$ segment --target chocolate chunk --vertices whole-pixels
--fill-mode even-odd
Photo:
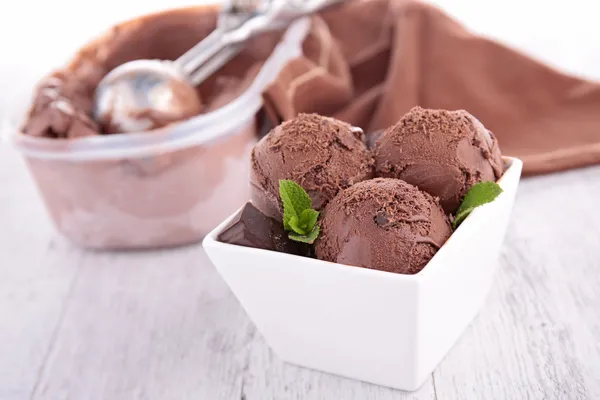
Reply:
[[[224,243],[275,251],[297,255],[309,255],[308,245],[290,240],[281,223],[264,215],[251,203],[247,203],[242,210],[222,233],[218,236],[218,240]]]
[[[387,217],[384,213],[380,213],[376,215],[375,220],[375,221],[378,226],[382,226],[386,225],[389,221]]]

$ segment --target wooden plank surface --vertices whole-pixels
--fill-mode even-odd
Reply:
[[[524,180],[520,189],[501,258],[501,269],[486,307],[434,374],[439,399],[600,399],[600,168],[595,167]]]
[[[501,268],[485,308],[424,386],[418,392],[406,393],[283,364],[270,350],[207,259],[200,245],[169,251],[137,253],[98,253],[81,251],[54,233],[21,160],[12,152],[0,146],[0,205],[0,317],[0,399],[72,399],[76,400],[121,399],[283,400],[292,399],[600,399],[600,207],[600,168],[592,168],[523,181],[500,262]]]

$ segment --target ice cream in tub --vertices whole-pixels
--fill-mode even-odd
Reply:
[[[48,76],[38,85],[28,114],[5,123],[3,129],[10,142],[23,154],[44,203],[58,231],[81,246],[98,249],[160,248],[198,242],[226,216],[243,204],[248,197],[249,154],[263,127],[261,116],[261,93],[288,60],[299,55],[309,24],[307,20],[298,20],[285,33],[275,32],[248,43],[244,51],[198,88],[204,106],[202,113],[185,121],[147,132],[120,134],[104,134],[91,116],[93,92],[100,79],[114,67],[134,59],[175,59],[214,29],[217,9],[213,6],[168,11],[139,18],[116,26],[80,50],[66,66]]]

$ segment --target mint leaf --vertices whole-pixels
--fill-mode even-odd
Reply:
[[[458,214],[469,208],[474,208],[492,201],[504,190],[496,183],[491,181],[486,182],[479,182],[471,187],[464,197],[457,211]]]
[[[290,230],[296,233],[303,235],[311,231],[308,229],[303,225],[305,224],[301,224],[299,220],[296,216],[292,216],[289,221]]]
[[[456,215],[452,225],[455,230],[474,209],[480,206],[491,202],[497,198],[503,191],[501,187],[497,183],[490,181],[486,182],[481,182],[472,186],[466,194],[456,213]]]
[[[309,244],[313,244],[314,242],[317,238],[320,232],[320,228],[317,224],[313,230],[309,233],[305,235],[301,235],[294,232],[290,232],[288,237],[292,240]]]
[[[319,212],[315,210],[311,209],[306,209],[301,213],[300,218],[300,226],[307,232],[312,232],[317,222],[319,216]]]
[[[284,229],[289,230],[293,230],[290,224],[290,219],[295,216],[299,222],[300,220],[300,215],[304,210],[312,208],[312,202],[310,197],[301,186],[290,180],[279,180],[279,186],[280,196],[282,200],[284,211],[283,219],[284,225]]]
[[[310,244],[314,243],[320,232],[320,227],[316,224],[320,213],[313,209],[311,198],[301,186],[290,180],[280,180],[279,185],[280,195],[284,209],[283,221],[285,230],[290,231],[289,238],[296,241]]]

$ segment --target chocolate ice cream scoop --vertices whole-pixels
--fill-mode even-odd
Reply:
[[[448,219],[437,201],[432,196],[401,180],[385,178],[377,178],[359,183],[341,192],[325,208],[321,222],[321,233],[315,245],[316,257],[322,260],[396,273],[411,274],[419,272],[430,260],[451,234],[451,229]]]
[[[375,148],[376,176],[401,179],[439,198],[442,206],[447,213],[454,213],[469,188],[479,181],[496,181],[503,173],[503,163],[497,140],[475,117],[463,110],[453,111],[424,109],[415,107],[400,119],[397,124],[387,129],[377,141]]]
[[[252,202],[262,212],[271,217],[281,220],[282,210],[279,198],[279,179],[291,179],[305,189],[312,199],[313,209],[320,210],[341,190],[363,180],[373,178],[373,157],[364,142],[364,134],[361,129],[355,128],[343,122],[313,114],[300,114],[299,116],[276,127],[257,144],[252,151],[251,180]]]

